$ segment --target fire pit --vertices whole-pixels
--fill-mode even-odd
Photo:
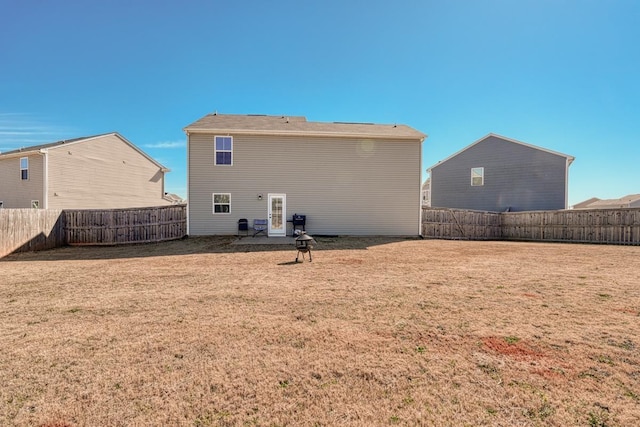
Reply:
[[[295,245],[297,250],[296,260],[294,261],[298,262],[299,255],[302,254],[303,261],[305,253],[309,253],[309,260],[311,263],[312,259],[311,250],[317,243],[314,238],[308,235],[303,231],[297,230],[296,233],[298,236],[295,241]]]

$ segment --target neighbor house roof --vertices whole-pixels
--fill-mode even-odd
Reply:
[[[240,115],[212,113],[207,115],[184,128],[185,133],[208,133],[212,132],[223,133],[262,135],[304,135],[327,136],[381,138],[414,139],[424,140],[426,135],[406,125],[396,124],[353,123],[341,122],[308,122],[305,117],[297,116]]]
[[[429,171],[435,167],[447,161],[477,144],[478,144],[490,137],[494,137],[530,148],[538,150],[559,156],[564,157],[568,160],[568,164],[571,164],[575,159],[575,157],[565,154],[519,141],[496,134],[490,133],[453,154],[448,157],[447,158],[428,168],[427,171]]]
[[[627,195],[617,199],[600,199],[595,197],[579,203],[573,206],[574,209],[606,209],[627,208],[636,202],[640,202],[640,194],[633,194],[631,195]]]
[[[57,141],[55,142],[31,146],[25,147],[18,149],[1,153],[0,154],[0,159],[12,157],[23,156],[30,154],[35,154],[43,152],[42,150],[49,150],[84,142],[90,140],[105,136],[113,135],[120,139],[150,161],[156,165],[164,172],[169,172],[170,170],[159,163],[117,132],[112,132],[110,133],[100,134],[96,135],[70,139]]]

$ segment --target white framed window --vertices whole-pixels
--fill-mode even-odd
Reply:
[[[215,154],[214,159],[215,165],[233,165],[233,137],[229,136],[214,136],[214,144]]]
[[[483,186],[484,184],[484,167],[474,167],[476,168],[471,168],[471,186]]]
[[[39,209],[39,201],[37,200],[32,200],[31,203],[31,208],[34,209]]]
[[[4,208],[3,207],[3,201],[0,201],[0,209]]]
[[[23,157],[21,158],[20,159],[20,171],[21,179],[24,180],[28,180],[28,175],[29,161],[28,157]]]
[[[226,214],[230,213],[230,208],[231,200],[230,202],[231,194],[229,193],[213,193],[213,214]]]

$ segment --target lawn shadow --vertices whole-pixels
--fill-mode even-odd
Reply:
[[[69,246],[35,252],[14,253],[0,259],[0,263],[5,262],[82,260],[118,259],[189,255],[200,254],[239,253],[289,251],[295,254],[296,248],[291,244],[233,244],[238,239],[234,236],[199,236],[164,242],[102,246]],[[376,236],[367,237],[339,236],[314,236],[317,244],[313,251],[334,250],[366,250],[370,247],[408,240],[416,240],[420,237],[398,237]],[[294,261],[282,265],[294,265]]]

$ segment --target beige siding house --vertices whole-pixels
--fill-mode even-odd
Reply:
[[[4,208],[92,209],[124,208],[167,205],[172,203],[164,197],[164,175],[168,170],[116,132],[101,135],[62,141],[0,153],[0,201]]]
[[[294,214],[306,215],[306,229],[310,234],[327,235],[420,235],[421,177],[421,147],[426,135],[407,126],[370,124],[309,122],[303,117],[232,115],[210,114],[186,127],[188,146],[188,226],[190,235],[229,235],[237,233],[238,219],[247,218],[250,226],[254,219],[268,219],[268,236],[290,235],[292,231],[291,219]]]

